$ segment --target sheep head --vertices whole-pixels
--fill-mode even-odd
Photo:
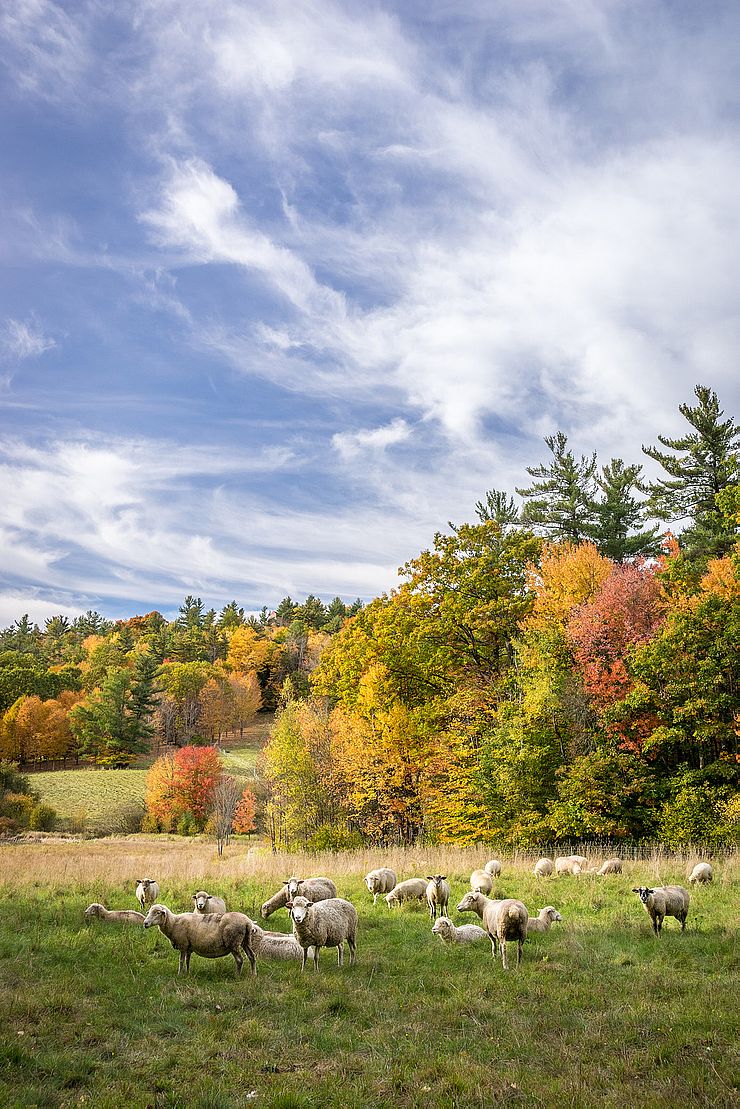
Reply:
[[[295,923],[300,923],[305,920],[312,903],[306,897],[298,896],[288,901],[287,906],[291,917]]]
[[[144,928],[148,928],[154,925],[160,925],[166,921],[168,910],[164,905],[156,904],[151,907],[143,923]]]
[[[461,912],[468,911],[473,911],[477,912],[481,899],[483,895],[479,892],[470,892],[464,896],[462,900],[457,906],[457,910]]]
[[[631,890],[639,895],[640,899],[643,903],[647,903],[648,899],[653,892],[654,894],[654,889],[645,887],[638,887]]]

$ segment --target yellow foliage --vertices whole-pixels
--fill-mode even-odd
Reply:
[[[592,599],[611,572],[613,565],[609,559],[601,555],[593,543],[574,544],[568,542],[556,544],[548,543],[543,546],[541,567],[529,566],[528,583],[535,595],[533,610],[526,623],[564,623],[574,607]]]

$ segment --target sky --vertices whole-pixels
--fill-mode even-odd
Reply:
[[[250,611],[308,595],[368,599],[398,584],[398,567],[432,544],[435,532],[475,517],[475,505],[491,487],[512,492],[548,454],[542,438],[562,429],[574,452],[646,463],[640,448],[686,427],[677,410],[699,382],[714,387],[727,414],[737,414],[740,262],[739,4],[689,0],[315,0],[15,0],[0,12],[0,625],[96,609],[112,619],[158,609],[170,617],[189,593],[218,609],[233,598]]]

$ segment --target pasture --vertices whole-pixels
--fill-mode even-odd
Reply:
[[[76,843],[0,845],[0,1103],[15,1106],[181,1106],[217,1109],[254,1105],[280,1109],[305,1106],[487,1106],[493,1104],[608,1106],[737,1105],[738,1094],[738,857],[717,861],[715,884],[693,890],[686,934],[669,918],[658,941],[631,886],[685,881],[691,858],[627,862],[623,876],[534,879],[531,857],[507,858],[494,893],[521,897],[533,913],[546,904],[556,905],[565,920],[526,942],[522,968],[504,973],[488,947],[447,949],[432,937],[426,911],[408,905],[391,914],[381,900],[375,908],[361,878],[373,866],[389,862],[402,878],[445,871],[451,878],[454,904],[464,895],[470,871],[487,859],[486,851],[448,848],[281,857],[235,843],[220,860],[211,841],[136,837]],[[258,978],[235,977],[232,959],[193,959],[190,978],[176,978],[177,955],[159,931],[83,922],[83,909],[94,900],[115,908],[134,908],[133,880],[146,872],[159,880],[164,901],[175,911],[189,909],[192,891],[201,885],[257,919],[260,903],[290,874],[326,873],[360,910],[357,966],[337,969],[335,951],[322,951],[320,972],[301,975],[299,964],[260,963]],[[288,931],[288,915],[283,909],[265,926]],[[459,924],[477,919],[450,912]]]

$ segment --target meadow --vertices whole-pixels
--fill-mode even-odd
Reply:
[[[450,848],[283,857],[237,842],[219,860],[212,842],[164,837],[133,837],[74,843],[1,845],[0,850],[0,1104],[11,1106],[181,1106],[218,1109],[255,1105],[268,1107],[416,1105],[485,1106],[498,1102],[535,1105],[737,1105],[737,973],[738,857],[719,860],[715,884],[694,890],[686,934],[672,918],[657,941],[632,885],[684,880],[691,857],[626,862],[624,876],[535,880],[530,856],[507,857],[495,893],[520,896],[532,911],[553,903],[565,918],[547,934],[528,938],[521,968],[505,973],[488,948],[445,948],[432,936],[426,911],[412,906],[391,913],[381,901],[374,908],[361,875],[387,861],[403,876],[448,872],[457,904],[472,869],[486,859],[480,850]],[[204,960],[194,956],[189,978],[177,978],[177,955],[159,931],[82,922],[88,902],[134,908],[134,880],[146,873],[159,879],[162,899],[176,911],[190,909],[192,891],[202,885],[256,919],[262,900],[292,874],[328,873],[360,912],[357,965],[339,970],[334,951],[323,951],[318,975],[295,964],[260,963],[258,977],[235,975],[232,959]],[[285,910],[270,918],[270,927],[289,930]],[[476,919],[451,912],[459,923]]]

